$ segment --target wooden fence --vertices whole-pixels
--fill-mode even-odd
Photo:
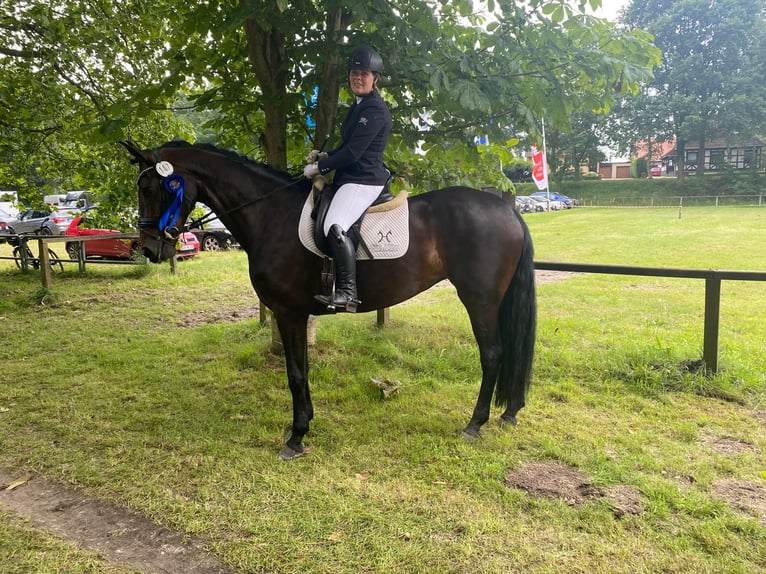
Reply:
[[[71,259],[65,250],[66,257],[59,256],[58,261],[62,263],[77,263],[79,271],[84,271],[87,265],[95,264],[122,265],[135,265],[141,263],[131,260],[108,259],[104,258],[96,259],[86,259],[84,252],[83,243],[87,241],[102,239],[136,239],[140,236],[135,233],[123,233],[119,234],[110,234],[86,236],[19,235],[8,237],[17,242],[20,248],[20,257],[0,257],[0,260],[17,260],[22,270],[26,271],[31,263],[26,255],[29,242],[38,242],[38,266],[41,272],[42,286],[47,289],[51,288],[53,275],[49,251],[49,244],[64,243],[78,243],[78,255],[76,259]],[[174,256],[170,261],[171,271],[174,275],[177,270],[177,260]]]
[[[535,262],[535,269],[544,270],[622,275],[704,279],[705,283],[704,323],[703,334],[703,359],[706,369],[711,372],[718,372],[718,345],[719,335],[721,280],[751,281],[766,281],[766,272],[689,269],[645,267],[547,262]]]
[[[534,268],[541,270],[619,275],[646,276],[701,279],[705,280],[704,322],[703,333],[703,360],[708,371],[717,373],[719,339],[721,282],[725,280],[744,281],[766,281],[766,272],[751,271],[688,269],[569,263],[537,261]],[[136,238],[137,234],[120,234],[116,235],[80,237],[56,236],[20,236],[20,245],[24,246],[28,240],[38,240],[41,276],[44,288],[50,288],[52,283],[51,268],[48,255],[48,243],[81,242],[94,239],[117,238],[131,239]],[[79,249],[79,259],[61,259],[62,262],[77,263],[80,270],[84,270],[86,261],[83,255],[83,249]],[[389,309],[377,310],[377,323],[383,326],[389,317]],[[126,263],[106,260],[90,260],[86,263]],[[176,259],[172,258],[171,265],[172,273],[176,272]],[[7,256],[0,259],[14,259]]]

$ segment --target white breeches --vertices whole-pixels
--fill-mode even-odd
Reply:
[[[327,213],[324,225],[324,232],[327,237],[331,226],[337,224],[346,232],[359,218],[363,213],[375,200],[383,189],[383,185],[368,185],[348,183],[341,186],[336,192]]]

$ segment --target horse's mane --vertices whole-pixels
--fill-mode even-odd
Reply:
[[[162,145],[161,148],[190,148],[202,150],[217,154],[223,156],[236,163],[262,176],[266,175],[277,178],[282,181],[289,182],[300,183],[302,178],[295,177],[284,171],[275,168],[265,163],[259,162],[242,154],[229,150],[220,148],[208,143],[196,143],[192,144],[183,140],[171,140]]]

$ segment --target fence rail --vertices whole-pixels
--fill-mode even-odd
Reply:
[[[589,207],[599,207],[644,208],[653,207],[657,208],[700,207],[766,207],[766,195],[747,195],[683,196],[665,196],[643,195],[641,196],[619,197],[608,197],[602,196],[597,198],[577,197],[578,206]]]
[[[644,276],[699,279],[705,279],[705,298],[703,340],[703,359],[706,369],[711,372],[718,372],[718,351],[719,341],[721,284],[722,280],[747,281],[766,281],[766,272],[752,271],[669,268],[554,262],[546,261],[535,261],[535,268],[539,270],[617,275]],[[19,236],[21,246],[30,240],[38,240],[40,266],[43,286],[50,289],[52,278],[48,255],[48,244],[75,241],[81,243],[88,240],[108,238],[120,238],[131,239],[137,237],[135,233],[114,235],[81,237],[53,236]],[[62,262],[79,264],[80,270],[84,270],[85,259],[81,248],[78,259],[61,259]],[[382,309],[377,312],[378,324],[385,324],[390,309]],[[108,260],[86,260],[90,263],[116,263]],[[176,257],[171,260],[172,273],[176,271]],[[16,259],[13,257],[0,257],[0,259]]]
[[[50,264],[49,243],[78,243],[78,255],[76,259],[69,258],[69,254],[65,257],[58,257],[58,263],[77,263],[80,271],[85,271],[86,264],[129,265],[141,264],[131,260],[130,261],[113,259],[86,259],[83,246],[84,242],[93,240],[106,239],[136,239],[140,236],[136,233],[122,233],[118,234],[109,234],[86,236],[21,235],[3,236],[8,240],[18,242],[20,249],[20,257],[0,256],[0,260],[16,260],[24,271],[28,270],[29,262],[25,254],[29,241],[38,241],[38,259],[43,288],[50,289],[52,284],[52,269]],[[177,260],[174,256],[170,261],[171,272],[175,274],[177,270]]]
[[[720,318],[720,305],[721,281],[725,280],[748,281],[766,281],[766,272],[752,271],[688,269],[673,268],[639,267],[612,265],[567,263],[539,261],[535,263],[535,269],[544,270],[622,275],[701,279],[705,279],[705,300],[703,342],[703,360],[708,371],[718,372],[718,349]]]

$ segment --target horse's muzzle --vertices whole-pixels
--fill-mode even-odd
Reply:
[[[171,240],[157,235],[152,235],[142,231],[140,235],[140,241],[144,256],[153,263],[159,263],[163,261],[171,259],[176,253],[176,244],[175,240]]]

